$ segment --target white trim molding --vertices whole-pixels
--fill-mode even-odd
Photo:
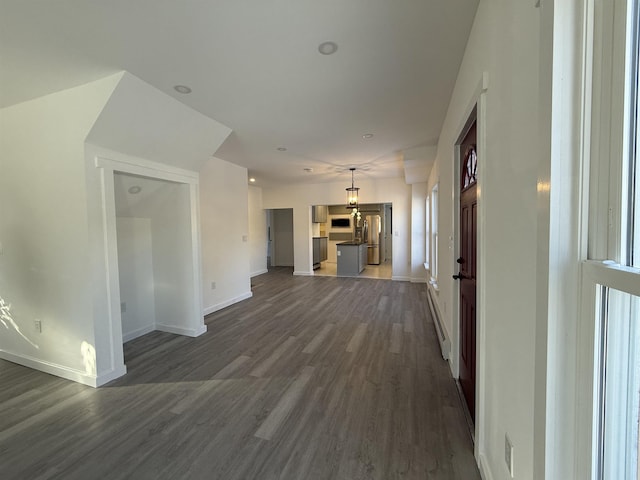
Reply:
[[[223,302],[206,307],[203,311],[203,315],[205,316],[225,308],[239,302],[252,297],[253,293],[250,291],[238,296],[237,296]]]
[[[268,273],[268,269],[264,269],[251,273],[250,274],[250,278],[254,278],[253,277]]]
[[[179,326],[161,324],[157,324],[156,330],[168,333],[192,337],[197,337],[207,332],[207,325],[203,325],[198,328],[186,328]]]
[[[154,331],[156,327],[155,328],[155,323],[135,330],[127,333],[123,333],[123,342],[125,343]]]
[[[4,350],[0,350],[0,358],[11,362],[17,364],[37,370],[95,388],[103,385],[125,374],[127,370],[125,365],[98,375],[94,374],[89,374],[84,371],[71,368],[58,364],[42,360],[26,355],[18,355]]]
[[[312,271],[295,271],[294,270],[293,275],[298,276],[314,276],[314,272]]]
[[[187,300],[195,307],[182,326],[156,324],[154,329],[193,337],[201,335],[207,331],[202,312],[202,282],[200,250],[199,193],[199,174],[194,172],[113,151],[87,143],[85,147],[86,158],[99,173],[100,185],[99,207],[102,219],[98,229],[103,241],[104,254],[103,263],[106,287],[107,321],[95,326],[100,335],[108,335],[109,343],[95,346],[101,349],[97,354],[97,358],[110,365],[113,372],[127,372],[124,364],[122,322],[120,307],[120,293],[114,184],[114,173],[118,172],[144,176],[149,178],[185,184],[189,187],[189,203],[192,275],[192,290]]]

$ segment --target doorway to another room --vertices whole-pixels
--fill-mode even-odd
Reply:
[[[354,276],[365,278],[392,279],[392,203],[381,203],[379,204],[361,204],[359,208],[360,217],[353,216],[343,205],[316,206],[312,207],[312,223],[314,258],[314,276],[321,276]],[[352,274],[342,275],[339,265],[338,251],[345,248],[360,248],[361,257],[361,264]],[[352,245],[344,245],[351,243],[366,243],[366,246]],[[318,249],[326,249],[326,255],[319,254]],[[319,208],[323,213],[317,214]]]
[[[190,328],[180,319],[200,316],[199,305],[193,305],[194,291],[201,287],[194,282],[191,223],[190,188],[187,184],[123,173],[114,172],[114,192],[121,321],[123,343],[155,330],[190,334]]]
[[[292,207],[287,209],[273,209],[267,210],[267,267],[294,267],[294,232],[293,211]]]

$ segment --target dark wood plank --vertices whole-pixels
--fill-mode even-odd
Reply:
[[[195,339],[155,331],[124,345],[128,375],[96,390],[0,360],[0,479],[222,479],[226,480],[271,479],[398,479],[479,480],[471,444],[455,383],[439,353],[437,337],[426,307],[425,285],[357,278],[291,276],[291,269],[277,268],[254,279],[254,297],[206,317],[209,332]]]

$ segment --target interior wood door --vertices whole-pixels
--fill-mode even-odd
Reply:
[[[477,232],[477,174],[478,162],[476,150],[476,125],[475,120],[460,146],[461,159],[460,192],[460,257],[457,261],[459,265],[459,273],[453,277],[459,280],[460,294],[459,322],[460,326],[460,341],[459,382],[471,416],[475,423],[476,371],[476,272]]]

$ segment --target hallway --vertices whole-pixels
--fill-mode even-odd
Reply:
[[[455,384],[439,352],[434,327],[427,311],[424,284],[345,278],[292,276],[290,268],[276,268],[252,280],[254,297],[206,317],[209,332],[195,339],[155,331],[125,344],[127,375],[97,390],[0,360],[0,475],[3,479],[34,478],[87,479],[304,479],[357,479],[474,480],[480,478],[472,453],[472,446]]]

